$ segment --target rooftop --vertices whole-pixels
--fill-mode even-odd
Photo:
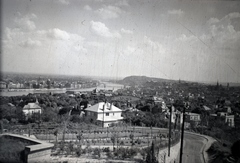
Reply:
[[[105,103],[106,102],[101,102],[99,103],[94,105],[86,109],[86,111],[98,112],[99,113],[103,112],[103,109],[105,113],[108,112],[122,112],[122,110],[111,104],[107,102]]]

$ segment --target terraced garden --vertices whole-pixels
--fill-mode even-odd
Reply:
[[[60,156],[82,157],[81,158],[89,157],[101,159],[113,159],[124,158],[132,160],[137,159],[143,160],[147,153],[153,141],[154,142],[156,150],[157,151],[168,146],[168,130],[166,129],[153,128],[141,127],[136,128],[134,127],[122,127],[100,128],[101,127],[90,130],[83,130],[77,129],[65,132],[65,135],[61,132],[57,134],[49,133],[44,133],[34,134],[39,139],[51,142],[55,144],[55,148],[52,152],[53,157]],[[172,133],[172,143],[170,144],[175,144],[179,139],[179,135],[177,131]]]

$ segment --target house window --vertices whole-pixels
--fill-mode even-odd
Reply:
[[[109,116],[109,113],[106,113],[106,116]]]

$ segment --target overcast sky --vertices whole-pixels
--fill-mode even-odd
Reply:
[[[3,72],[20,72],[77,75],[124,77],[131,75],[142,75],[170,79],[198,81],[227,82],[240,82],[240,1],[190,1],[130,0],[2,0],[2,7],[1,30],[2,36],[2,48],[1,59]]]

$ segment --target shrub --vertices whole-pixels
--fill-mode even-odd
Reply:
[[[129,158],[132,158],[137,155],[138,151],[136,148],[131,148],[127,151]]]
[[[106,154],[108,158],[112,159],[114,156],[111,151],[108,151]]]
[[[87,152],[87,148],[83,148],[85,149],[82,149],[82,154],[86,154]]]
[[[142,160],[145,160],[146,158],[146,153],[147,153],[146,149],[141,149],[140,151],[141,157],[142,155]]]
[[[66,156],[71,154],[71,150],[68,148],[65,149],[66,153]]]
[[[98,148],[94,148],[93,153],[93,155],[98,157],[99,159],[101,156],[101,150]]]
[[[107,148],[103,148],[103,152],[110,152],[110,151],[109,147],[105,147]]]
[[[93,149],[89,146],[87,147],[86,148],[86,152],[88,153],[92,153]]]
[[[76,149],[76,153],[79,158],[82,154],[83,152],[83,151],[81,146],[78,146]]]
[[[92,140],[92,142],[95,146],[96,141],[94,140]]]
[[[137,144],[141,144],[141,140],[139,139],[138,139],[134,142]]]
[[[124,141],[122,141],[121,140],[120,145],[124,145]]]
[[[118,150],[118,152],[117,150],[114,154],[120,158],[120,159],[124,159],[127,158],[128,153],[127,155],[127,149],[126,149],[122,147],[121,146]]]
[[[74,148],[74,144],[72,142],[68,144],[68,148],[70,152],[70,154],[73,152]]]

